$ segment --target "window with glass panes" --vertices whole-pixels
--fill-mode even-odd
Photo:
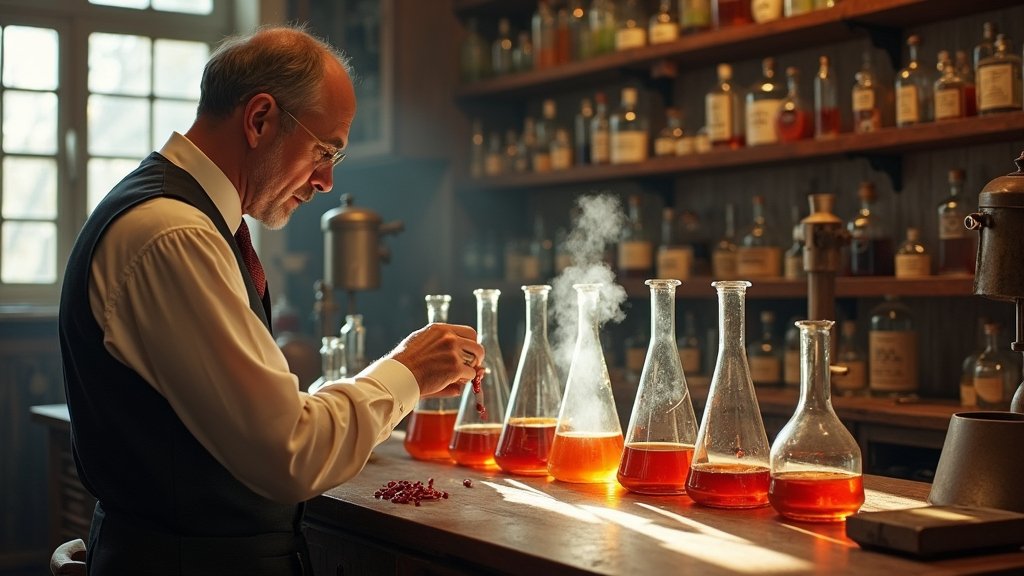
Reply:
[[[194,119],[203,67],[215,41],[230,33],[231,7],[228,0],[25,0],[23,10],[18,10],[19,0],[0,14],[0,306],[54,306],[57,302],[64,264],[83,221],[106,193],[152,151],[160,148],[172,131],[185,132]]]

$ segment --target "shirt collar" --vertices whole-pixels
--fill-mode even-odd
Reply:
[[[180,168],[186,171],[197,181],[214,203],[232,232],[236,232],[242,221],[241,205],[238,191],[219,167],[186,137],[174,131],[164,146],[160,149],[159,153]]]

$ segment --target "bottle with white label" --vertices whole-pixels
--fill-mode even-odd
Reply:
[[[943,50],[938,53],[937,69],[940,75],[934,85],[934,117],[936,121],[962,118],[967,116],[964,82],[957,73],[948,51]]]
[[[761,338],[752,341],[748,347],[747,353],[752,382],[757,386],[779,386],[782,381],[782,359],[773,335],[774,315],[773,311],[765,310],[760,313],[761,329]]]
[[[602,91],[595,94],[595,111],[590,123],[591,155],[591,164],[608,164],[610,160],[610,147],[609,120],[606,96]]]
[[[648,21],[641,4],[640,0],[627,0],[620,4],[621,9],[617,15],[617,27],[615,35],[615,51],[622,51],[647,46],[647,27]]]
[[[665,110],[666,120],[666,125],[659,133],[654,142],[654,155],[657,157],[676,156],[680,147],[680,141],[683,137],[683,130],[681,124],[682,119],[679,110],[674,108],[668,108]]]
[[[978,408],[986,410],[1009,410],[1011,399],[1020,381],[1020,367],[1016,355],[1001,349],[999,340],[1000,326],[996,323],[985,323],[984,330],[986,346],[976,360],[974,372],[974,386]]]
[[[671,8],[672,0],[660,0],[658,11],[651,18],[649,24],[649,43],[652,45],[672,42],[678,39],[680,32],[680,26],[679,22],[674,15]]]
[[[855,83],[852,89],[853,132],[858,133],[876,132],[882,128],[881,101],[879,87],[870,52],[865,50],[862,57],[862,67],[855,75]]]
[[[892,295],[886,295],[885,300],[871,311],[869,339],[869,387],[872,394],[880,396],[903,396],[915,394],[919,389],[918,372],[919,363],[918,354],[918,335],[915,329],[913,315],[909,308]]]
[[[981,60],[978,65],[977,78],[978,111],[981,115],[1013,111],[1020,111],[1022,107],[1022,79],[1021,56],[1012,52],[1011,42],[1005,34],[998,34],[995,43],[995,50],[992,55]]]
[[[747,145],[752,146],[767,144],[775,144],[779,140],[776,121],[781,103],[786,96],[786,88],[777,80],[776,73],[775,59],[770,57],[762,60],[762,77],[751,87],[746,96],[745,114],[746,118],[746,133]]]
[[[898,127],[907,126],[930,121],[932,93],[932,81],[918,60],[918,49],[921,43],[919,35],[911,35],[907,40],[909,52],[909,60],[907,66],[898,72],[895,83],[896,99],[896,121]]]
[[[856,322],[847,320],[841,323],[841,336],[837,346],[836,363],[847,368],[846,374],[832,374],[832,384],[836,393],[843,396],[854,396],[863,394],[868,388],[868,368],[867,357],[858,338]]]
[[[682,243],[675,208],[665,206],[662,210],[661,231],[661,238],[656,257],[656,277],[660,279],[671,279],[686,280],[690,277],[690,273],[693,260],[693,247]]]
[[[900,278],[907,278],[926,277],[931,275],[931,257],[927,249],[921,241],[919,229],[910,226],[906,232],[906,238],[897,251],[895,258],[895,277]]]
[[[730,64],[718,64],[717,69],[718,83],[715,88],[708,92],[705,97],[705,119],[708,138],[712,146],[736,149],[744,146],[744,118],[742,98],[732,82],[733,71]]]
[[[764,197],[760,195],[755,195],[752,200],[753,212],[753,221],[750,228],[737,249],[737,275],[741,278],[779,278],[782,274],[782,249],[776,242],[774,231],[770,227],[764,214]]]
[[[621,164],[642,162],[648,159],[648,132],[645,119],[638,113],[637,105],[638,89],[631,87],[622,88],[620,109],[609,118],[610,164]]]

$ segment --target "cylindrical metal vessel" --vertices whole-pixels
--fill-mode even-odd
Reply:
[[[987,184],[979,194],[979,210],[966,218],[965,223],[968,228],[979,231],[977,266],[974,283],[974,293],[993,299],[1012,300],[1024,297],[1024,268],[1018,264],[1024,252],[1024,155],[1023,151],[1015,161],[1018,168],[1016,172],[994,179]]]

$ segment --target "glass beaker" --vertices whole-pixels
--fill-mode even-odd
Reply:
[[[597,309],[601,288],[601,284],[574,284],[578,297],[578,334],[559,413],[558,422],[548,461],[548,473],[557,480],[578,483],[602,483],[614,480],[624,445],[624,440],[616,410],[609,376],[599,336]]]
[[[696,442],[686,492],[696,503],[719,508],[750,508],[768,505],[769,467],[769,445],[754,390],[744,347],[745,323],[745,291],[751,284],[746,281],[719,281],[712,283],[718,294],[719,352]]]
[[[646,494],[684,494],[697,430],[696,419],[676,344],[675,331],[675,292],[681,281],[673,279],[653,279],[646,281],[651,293],[651,337],[626,435],[626,440],[617,474],[618,482],[630,491]]]
[[[322,346],[320,350],[321,360],[322,365],[321,376],[310,385],[307,392],[312,395],[329,382],[341,379],[344,360],[344,343],[340,337],[322,337]]]
[[[864,502],[861,452],[856,441],[834,412],[831,402],[830,363],[831,331],[834,322],[827,320],[797,321],[800,332],[801,380],[800,400],[793,416],[776,437],[770,454],[771,478],[768,496],[770,503],[782,516],[801,521],[839,521],[856,512]]]
[[[448,448],[451,441],[459,405],[459,397],[421,398],[411,416],[407,426],[404,447],[413,458],[424,460],[451,460]],[[428,323],[446,322],[451,299],[451,295],[426,295],[425,300]]]
[[[511,392],[511,396],[495,455],[495,461],[502,470],[508,473],[527,475],[546,475],[548,458],[555,431],[562,394],[562,386],[552,356],[547,334],[547,299],[552,286],[546,285],[522,286],[526,303],[526,334]]]
[[[497,322],[497,307],[500,289],[478,289],[473,292],[477,301],[477,337],[485,352],[483,361],[484,375],[481,383],[484,411],[478,411],[476,398],[470,384],[464,387],[449,450],[450,457],[459,465],[481,468],[495,467],[494,454],[502,428],[502,422],[496,417],[505,413],[510,393],[507,374],[498,339]]]

